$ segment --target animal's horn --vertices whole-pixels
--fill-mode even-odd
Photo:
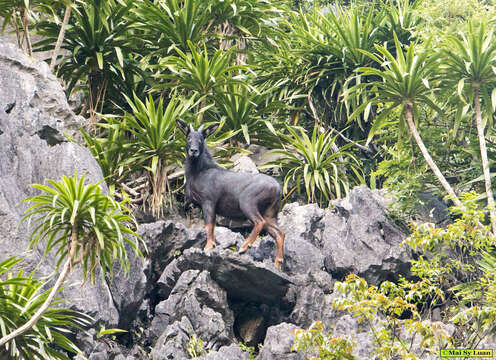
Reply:
[[[202,132],[204,127],[203,123],[198,130],[200,132]]]
[[[190,132],[194,132],[194,129],[192,124],[190,123],[189,127],[190,131]]]

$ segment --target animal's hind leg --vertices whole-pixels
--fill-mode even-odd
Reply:
[[[207,250],[213,249],[215,246],[214,232],[215,224],[206,224],[205,227],[206,232],[207,236],[207,240],[206,244],[204,248],[205,252]]]
[[[247,218],[253,222],[254,226],[251,232],[242,245],[239,250],[239,253],[243,253],[247,251],[249,247],[251,247],[264,227],[266,223],[265,219],[262,216],[257,208],[256,204],[244,202],[240,201],[242,205],[241,209]]]
[[[276,243],[277,249],[274,265],[280,269],[283,261],[284,243],[285,235],[283,231],[278,227],[276,220],[277,213],[279,209],[280,204],[280,200],[276,199],[266,210],[263,216],[266,222],[265,228],[269,234],[273,237]]]
[[[283,258],[284,245],[285,235],[283,231],[278,227],[274,218],[265,218],[266,222],[265,228],[270,235],[274,238],[277,247],[277,251],[275,259],[274,264],[277,268],[281,269]]]

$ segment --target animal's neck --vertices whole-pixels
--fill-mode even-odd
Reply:
[[[185,165],[186,178],[191,180],[191,177],[204,171],[211,168],[216,168],[220,167],[216,164],[211,155],[210,155],[206,146],[204,146],[202,153],[198,158],[194,159],[187,157]]]

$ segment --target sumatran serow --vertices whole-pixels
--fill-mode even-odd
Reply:
[[[239,250],[240,254],[247,251],[257,238],[263,228],[275,239],[277,246],[277,252],[274,265],[280,269],[283,259],[284,233],[278,226],[276,220],[280,205],[282,194],[281,186],[275,179],[267,175],[237,172],[226,170],[217,165],[208,151],[205,139],[217,129],[218,124],[212,125],[204,129],[202,125],[196,132],[193,127],[178,119],[177,123],[178,127],[186,136],[186,153],[185,174],[186,178],[185,191],[186,202],[190,202],[201,207],[205,224],[207,239],[205,250],[215,248],[214,230],[216,214],[232,219],[241,220],[249,219],[253,224],[253,229]]]

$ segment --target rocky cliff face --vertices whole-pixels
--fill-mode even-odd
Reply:
[[[39,248],[29,253],[24,253],[28,245],[30,231],[29,224],[23,223],[19,228],[19,222],[27,205],[20,203],[26,197],[34,195],[34,189],[29,186],[34,183],[43,183],[47,178],[58,180],[64,175],[72,176],[76,170],[81,174],[86,173],[89,181],[96,182],[102,179],[101,170],[87,149],[68,141],[64,134],[75,135],[80,124],[68,105],[62,87],[50,72],[47,64],[30,60],[14,46],[0,39],[0,229],[0,245],[2,249],[0,260],[13,255],[25,256],[24,263],[30,271],[40,262],[44,250]],[[63,295],[70,300],[70,304],[91,313],[99,320],[114,324],[118,323],[118,314],[112,301],[109,288],[105,285],[92,286],[87,285],[67,287]],[[54,264],[49,256],[40,264],[38,276],[49,276],[54,268]],[[69,280],[73,283],[81,283],[81,277],[76,271]]]
[[[331,210],[323,210],[314,205],[301,206],[295,203],[286,205],[279,215],[279,223],[286,234],[286,241],[283,273],[272,266],[275,249],[274,240],[268,236],[258,240],[248,253],[240,256],[234,250],[243,242],[243,237],[223,227],[216,227],[217,249],[206,253],[202,249],[206,236],[202,229],[188,229],[182,223],[160,222],[144,225],[140,229],[152,252],[145,267],[131,272],[146,274],[146,283],[140,286],[149,290],[142,303],[147,309],[143,318],[138,310],[131,328],[143,327],[145,337],[152,348],[151,355],[154,360],[187,358],[187,348],[193,338],[202,339],[205,349],[213,353],[234,348],[239,340],[251,346],[263,344],[257,359],[303,359],[302,355],[290,352],[294,329],[309,326],[313,321],[320,320],[329,328],[332,324],[336,332],[351,331],[363,342],[356,354],[366,359],[372,348],[372,340],[364,333],[360,333],[358,323],[348,316],[331,309],[333,282],[351,272],[360,274],[374,284],[408,274],[408,251],[400,244],[406,236],[387,215],[383,198],[364,186],[353,189],[348,198],[336,201]]]
[[[387,215],[383,198],[379,194],[363,187],[353,189],[348,198],[336,201],[332,209],[324,210],[312,205],[287,204],[280,213],[279,222],[287,237],[283,272],[279,272],[272,264],[275,253],[275,243],[269,236],[259,239],[247,254],[239,255],[235,251],[243,241],[243,236],[223,227],[216,227],[217,249],[204,253],[205,233],[201,228],[189,228],[181,222],[163,221],[141,225],[139,232],[150,250],[145,262],[134,261],[130,277],[125,279],[118,276],[112,282],[111,289],[115,304],[121,315],[119,326],[130,330],[126,340],[130,344],[140,344],[141,348],[149,348],[153,360],[189,358],[188,348],[199,338],[208,354],[204,359],[241,359],[238,341],[254,347],[263,344],[257,359],[304,359],[303,355],[290,352],[294,329],[308,327],[313,321],[320,320],[337,334],[350,334],[360,344],[355,353],[360,358],[368,358],[373,348],[372,340],[353,318],[331,309],[334,279],[339,279],[351,272],[358,273],[376,284],[408,273],[408,251],[400,244],[406,236]],[[89,341],[88,349],[95,348],[94,355],[102,353],[97,343]]]
[[[129,333],[112,342],[96,339],[94,330],[78,335],[78,341],[90,360],[105,359],[185,359],[190,357],[189,349],[201,340],[208,354],[197,354],[200,359],[248,359],[248,354],[237,345],[240,341],[251,346],[262,345],[257,359],[304,359],[302,354],[291,353],[294,329],[309,326],[314,320],[322,320],[327,327],[333,324],[335,332],[351,334],[360,344],[355,353],[365,360],[370,353],[372,342],[353,319],[331,309],[333,282],[351,272],[364,276],[369,282],[377,284],[408,273],[408,251],[400,245],[406,235],[388,216],[384,200],[379,194],[364,187],[353,189],[348,198],[336,201],[330,209],[324,210],[315,205],[288,204],[280,211],[279,222],[286,235],[283,273],[272,266],[275,253],[275,242],[268,236],[261,238],[245,255],[238,255],[235,251],[243,241],[243,235],[222,227],[216,227],[217,249],[204,253],[205,232],[200,228],[191,228],[184,222],[160,221],[140,226],[139,233],[148,245],[149,252],[144,260],[131,256],[131,272],[127,278],[118,272],[107,284],[68,286],[63,295],[68,305],[89,313],[106,326],[127,329]],[[67,140],[64,133],[76,134],[79,123],[67,104],[62,88],[44,63],[32,61],[0,38],[0,179],[0,228],[1,260],[9,256],[23,254],[26,258],[25,265],[30,269],[41,261],[41,275],[49,275],[55,267],[50,258],[42,259],[42,248],[24,254],[30,233],[29,224],[18,225],[26,206],[19,201],[34,194],[30,184],[67,175],[86,173],[89,181],[100,181],[102,177],[99,167],[86,149]],[[81,282],[81,275],[75,271],[68,283],[77,284]]]

